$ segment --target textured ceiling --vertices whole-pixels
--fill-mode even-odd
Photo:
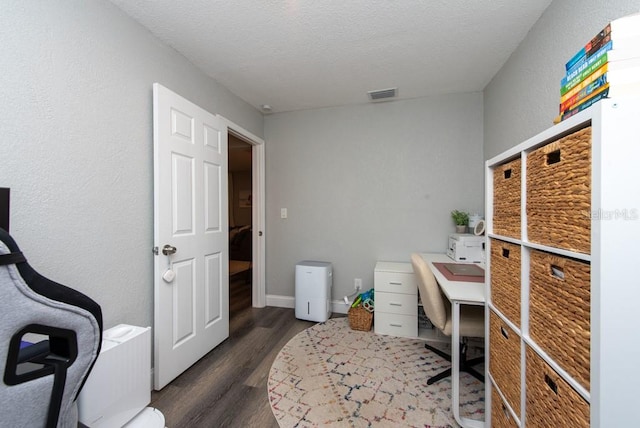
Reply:
[[[241,0],[109,0],[146,27],[161,40],[181,53],[200,69],[256,108],[268,103],[277,112],[368,102],[367,91],[398,87],[398,98],[413,98],[442,93],[481,91],[505,62],[552,0]]]

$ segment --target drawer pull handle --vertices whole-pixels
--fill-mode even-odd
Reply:
[[[390,285],[402,285],[402,282],[390,282]]]
[[[391,306],[395,306],[400,307],[403,305],[400,303],[390,302],[389,305]]]
[[[512,173],[512,169],[507,169],[505,170],[504,171],[504,178],[507,179],[511,178]]]
[[[402,325],[401,324],[391,323],[390,322],[390,326],[393,327],[402,327]]]
[[[502,335],[507,339],[509,338],[509,335],[507,331],[504,327],[500,327]]]
[[[545,382],[553,392],[557,395],[557,385],[549,376],[545,374]]]
[[[565,276],[563,268],[559,266],[555,265],[550,265],[551,275],[553,277],[562,280],[566,279],[565,278]]]
[[[510,252],[511,251],[507,248],[502,248],[502,256],[505,258],[509,258]]]
[[[561,151],[558,149],[547,154],[546,159],[547,166],[548,165],[550,165],[561,162]]]

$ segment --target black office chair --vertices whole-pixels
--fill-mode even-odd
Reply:
[[[420,254],[415,253],[410,256],[414,272],[418,280],[418,288],[424,311],[426,315],[434,326],[447,336],[452,336],[452,321],[450,305],[445,304],[445,300],[433,274],[425,261]],[[464,305],[461,309],[460,316],[460,337],[484,337],[484,307]],[[472,367],[485,361],[483,357],[467,360],[467,343],[463,341],[460,347],[460,372],[467,372],[484,383],[484,376]],[[427,384],[430,385],[451,375],[451,367],[427,380]],[[451,356],[440,350],[425,343],[426,348],[450,362]]]
[[[100,352],[102,329],[102,315],[100,306],[84,294],[50,280],[37,273],[27,262],[14,240],[5,230],[0,228],[0,364],[3,364],[3,382],[0,386],[0,425],[4,427],[19,427],[76,428],[78,424],[76,399]]]

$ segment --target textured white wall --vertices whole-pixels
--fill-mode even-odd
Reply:
[[[625,15],[640,11],[640,0],[554,0],[531,30],[525,39],[484,90],[484,156],[488,159],[553,125],[552,121],[558,113],[560,82],[565,73],[565,64],[578,50],[610,21]]]
[[[151,326],[153,298],[153,213],[152,84],[157,81],[212,112],[219,113],[257,135],[262,136],[262,115],[201,72],[174,50],[161,43],[146,30],[110,3],[102,0],[84,1],[13,1],[3,0],[0,16],[0,185],[12,188],[11,231],[34,267],[46,276],[84,292],[102,305],[106,328],[121,322]]]
[[[294,296],[294,265],[304,259],[331,261],[334,267],[334,299],[353,291],[353,278],[362,278],[365,289],[373,286],[373,270],[377,260],[409,261],[411,251],[446,251],[448,233],[455,231],[449,212],[454,209],[483,210],[482,93],[469,93],[366,105],[302,111],[265,116],[266,157],[267,237],[267,295]],[[288,219],[280,219],[280,208],[288,208]]]

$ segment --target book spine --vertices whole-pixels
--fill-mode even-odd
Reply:
[[[586,53],[586,57],[588,58],[595,54],[602,46],[604,46],[610,42],[611,42],[611,34],[607,34],[601,39],[591,45],[590,49],[588,49]]]
[[[598,97],[599,100],[603,96],[602,93],[609,94],[610,84],[608,83],[603,86],[599,88],[588,96],[584,98],[576,103],[570,106],[562,112],[560,114],[563,116],[569,112],[573,111],[582,105],[586,103],[592,103],[594,98]]]
[[[603,45],[602,41],[606,36],[610,34],[611,30],[611,22],[606,27],[597,34],[582,48],[566,63],[565,68],[567,72],[578,62],[583,58],[589,58],[589,52],[593,52]]]
[[[569,91],[576,86],[592,73],[604,65],[607,61],[607,57],[606,52],[580,73],[561,87],[561,96]]]
[[[565,111],[562,115],[560,120],[564,120],[574,115],[579,112],[584,110],[594,104],[598,101],[608,96],[608,86],[601,92],[600,92],[591,98],[575,106],[573,109]]]
[[[605,84],[599,87],[594,90],[589,94],[568,107],[566,110],[570,110],[575,108],[579,105],[587,101],[601,93],[605,91],[609,92],[610,84],[611,83],[607,82]]]
[[[587,59],[586,57],[579,63],[574,66],[571,70],[567,72],[561,81],[561,87],[566,85],[568,81],[570,81],[580,74],[583,71],[601,58],[605,54],[609,55],[609,51],[614,47],[611,41],[605,45],[600,48],[597,52]]]
[[[600,76],[593,81],[584,88],[568,99],[560,104],[560,114],[564,111],[569,110],[571,106],[574,106],[578,104],[583,100],[587,98],[592,94],[597,92],[599,89],[607,84],[607,78],[606,74]]]
[[[596,79],[604,74],[608,71],[609,62],[607,62],[591,74],[583,79],[580,83],[570,90],[561,96],[560,102],[562,103],[571,97],[572,97],[578,92],[584,88]]]
[[[566,71],[568,71],[577,63],[586,57],[586,50],[583,46],[566,64],[565,67]]]

